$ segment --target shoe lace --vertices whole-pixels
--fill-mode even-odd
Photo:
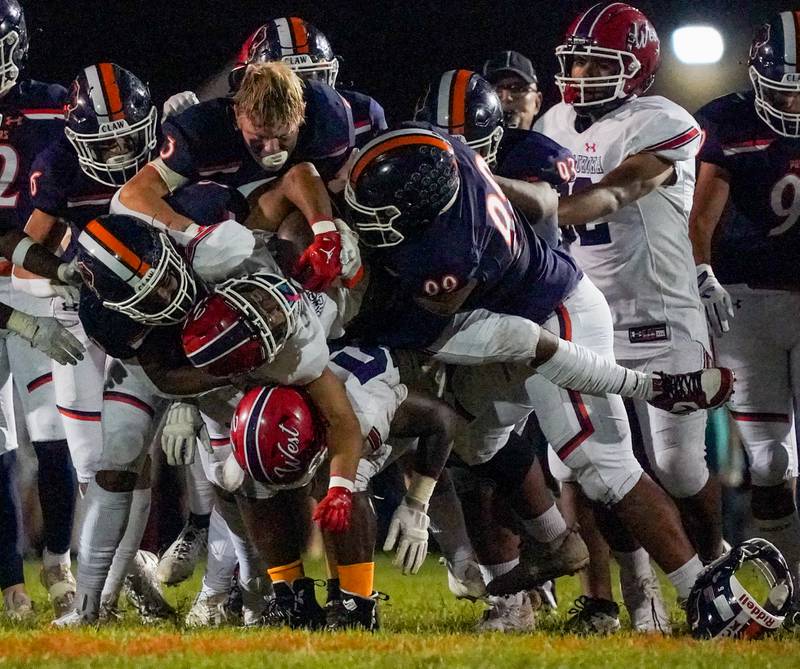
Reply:
[[[687,374],[673,374],[659,373],[662,384],[662,393],[668,397],[674,399],[695,397],[702,393],[702,387],[700,373],[694,372]]]
[[[568,614],[574,618],[581,618],[591,605],[591,598],[586,595],[581,595],[574,601],[572,606],[568,610]]]

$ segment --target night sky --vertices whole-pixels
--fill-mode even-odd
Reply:
[[[341,85],[369,93],[384,105],[389,120],[407,119],[428,80],[450,67],[479,68],[484,59],[499,49],[515,49],[528,55],[536,64],[547,101],[552,102],[557,94],[551,78],[556,65],[553,50],[573,16],[594,2],[579,0],[513,2],[509,1],[411,0],[396,2],[356,2],[320,1],[270,2],[246,0],[163,2],[156,0],[31,0],[23,2],[31,35],[31,74],[37,79],[67,84],[83,66],[102,60],[113,60],[149,82],[157,103],[178,90],[199,89],[226,66],[248,34],[269,18],[294,14],[312,22],[327,35],[342,60],[339,78]],[[660,36],[665,60],[653,91],[666,94],[692,111],[713,97],[748,85],[745,61],[753,26],[788,6],[784,3],[767,0],[737,1],[723,0],[642,1],[637,5],[650,17]],[[724,62],[710,66],[684,67],[673,58],[668,38],[674,28],[687,23],[710,23],[721,31],[727,47]]]

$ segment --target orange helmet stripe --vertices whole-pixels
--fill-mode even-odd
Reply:
[[[88,223],[85,229],[90,234],[104,247],[111,253],[112,253],[126,266],[139,277],[143,277],[151,268],[149,264],[140,258],[106,229],[98,219],[94,219]]]
[[[119,120],[124,118],[124,113],[120,90],[114,74],[113,65],[110,63],[99,63],[98,68],[100,73],[100,77],[108,107],[108,112],[110,120]]]
[[[350,180],[352,184],[357,180],[364,168],[377,156],[390,150],[404,146],[414,144],[424,144],[434,146],[445,151],[451,151],[451,148],[445,140],[440,138],[421,134],[411,134],[388,138],[385,142],[381,142],[370,149],[358,158],[351,171]]]
[[[468,84],[473,73],[472,71],[462,69],[457,71],[455,77],[453,77],[449,99],[450,104],[449,115],[449,131],[451,134],[464,135],[465,131],[466,93]]]
[[[289,22],[295,49],[298,54],[309,54],[309,38],[303,20],[297,17],[290,17]]]

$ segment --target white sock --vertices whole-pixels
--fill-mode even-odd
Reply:
[[[779,519],[768,520],[756,519],[760,535],[775,545],[785,558],[795,583],[800,583],[800,521],[796,510],[793,514]],[[795,600],[800,600],[800,594],[796,590],[794,594]]]
[[[702,563],[696,553],[688,562],[676,570],[666,575],[668,579],[677,591],[678,600],[687,600],[698,575],[703,569]]]
[[[257,583],[266,573],[266,564],[248,538],[238,507],[235,502],[222,499],[218,499],[215,507],[226,524],[230,539],[235,552],[234,566],[238,560],[239,568],[239,581],[243,588],[250,588],[252,583],[252,587],[257,589],[261,587]]]
[[[230,537],[230,533],[224,520],[215,506],[211,512],[208,539],[208,555],[202,590],[204,594],[209,595],[219,594],[230,590],[237,561],[235,549]]]
[[[649,374],[627,369],[616,364],[613,359],[606,358],[582,346],[560,339],[556,353],[549,360],[536,366],[536,371],[557,386],[592,395],[601,396],[608,394],[615,394],[636,399],[650,399],[654,396],[652,378]]]
[[[539,516],[532,519],[522,519],[522,525],[527,533],[540,543],[550,543],[562,535],[567,531],[567,525],[559,509],[554,503],[549,509]]]
[[[630,552],[612,551],[613,555],[619,566],[620,572],[624,572],[629,575],[632,581],[640,581],[648,578],[652,576],[652,569],[649,555],[643,547],[639,547],[637,550]]]
[[[86,509],[81,533],[77,580],[76,607],[80,612],[91,620],[96,619],[99,608],[101,593],[117,548],[125,532],[133,496],[133,492],[115,492],[107,491],[92,480],[88,486],[84,502]]]
[[[151,502],[151,489],[134,489],[126,530],[117,548],[107,577],[103,588],[101,600],[117,602],[123,581],[130,571],[136,554],[140,546],[148,521]]]
[[[455,563],[475,554],[466,530],[466,525],[461,504],[451,479],[449,477],[443,482],[438,482],[434,493],[429,502],[428,513],[430,520],[430,533],[435,539],[443,555],[449,562]]]
[[[479,567],[484,580],[487,584],[494,579],[507,573],[513,569],[519,562],[519,557],[506,562],[490,565],[479,564]]]
[[[51,553],[47,548],[44,548],[42,556],[43,567],[46,569],[62,565],[69,567],[71,564],[70,552],[68,551],[62,554]]]
[[[202,468],[202,463],[199,454],[195,459],[193,464],[184,467],[186,478],[186,489],[189,509],[192,514],[199,515],[208,515],[211,511],[215,500],[215,496],[213,486],[208,480]]]

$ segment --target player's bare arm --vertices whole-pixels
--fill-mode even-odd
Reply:
[[[712,237],[721,217],[729,196],[730,188],[730,175],[727,170],[715,164],[706,162],[700,162],[697,177],[692,208],[689,220],[689,236],[692,243],[695,264],[710,263]]]
[[[176,175],[176,181],[184,179],[162,164],[159,165],[160,159],[156,159],[141,170],[119,191],[119,201],[125,208],[130,209],[133,213],[162,224],[172,230],[185,231],[193,224],[192,220],[175,212],[166,202],[163,198],[184,183],[170,184],[168,180],[172,175]],[[168,174],[166,178],[164,171]]]
[[[326,435],[330,458],[330,477],[340,477],[350,481],[354,480],[361,453],[362,439],[360,427],[342,383],[327,367],[318,378],[305,386],[325,424]]]
[[[188,362],[184,365],[176,366],[173,361],[169,360],[169,347],[165,346],[163,338],[151,335],[146,338],[138,352],[137,361],[151,382],[162,392],[168,395],[185,396],[190,397],[230,384],[226,378],[214,376],[201,369],[191,366]]]
[[[496,181],[513,206],[523,213],[533,222],[556,214],[558,207],[558,197],[557,193],[550,184],[543,182],[537,182],[533,183],[494,175]]]
[[[275,185],[260,196],[258,202],[258,216],[252,223],[262,229],[276,231],[280,224],[293,209],[298,209],[309,223],[319,220],[332,220],[333,216],[331,203],[325,185],[313,164],[304,162],[292,167]]]
[[[640,153],[629,157],[600,181],[573,195],[560,198],[558,209],[559,227],[586,224],[609,215],[645,196],[660,186],[667,184],[674,174],[673,163],[654,154]]]

